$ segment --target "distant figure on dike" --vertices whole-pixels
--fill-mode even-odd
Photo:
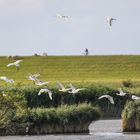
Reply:
[[[86,47],[85,49],[85,55],[87,56],[89,53],[88,49]]]

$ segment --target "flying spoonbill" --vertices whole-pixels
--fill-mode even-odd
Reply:
[[[140,97],[136,96],[137,95],[132,95],[132,99],[135,100],[140,100]]]
[[[1,76],[0,79],[1,80],[3,80],[7,82],[8,83],[14,83],[14,80],[12,79],[10,79],[5,76]]]
[[[49,81],[44,82],[36,78],[35,83],[35,84],[39,86],[46,85],[51,82]]]
[[[120,96],[124,96],[128,93],[123,92],[122,89],[119,89],[119,93],[116,93],[116,95]]]
[[[77,89],[70,83],[70,85],[71,91],[69,91],[67,92],[75,94],[82,90],[85,90],[85,88],[81,88]]]
[[[103,95],[97,99],[107,98],[110,102],[112,104],[114,104],[114,101],[112,96],[108,95]]]
[[[50,100],[52,100],[52,92],[46,88],[45,89],[41,89],[38,94],[39,97],[43,92],[47,92],[49,95]]]
[[[111,17],[107,17],[106,19],[110,26],[112,26],[113,21],[117,19]]]
[[[65,88],[63,84],[59,82],[57,82],[60,89],[59,90],[59,91],[63,92],[67,92],[72,89],[70,88]]]
[[[17,70],[19,69],[20,63],[21,62],[24,60],[18,60],[12,63],[10,63],[6,66],[8,67],[12,66],[16,66]]]
[[[71,17],[67,15],[57,14],[56,13],[56,17],[60,19],[64,19],[66,20]]]

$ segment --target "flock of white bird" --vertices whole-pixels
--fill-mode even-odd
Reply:
[[[58,14],[57,13],[55,17],[59,19],[67,20],[71,18],[71,17],[67,15]],[[107,17],[106,20],[108,22],[109,26],[112,26],[113,22],[113,21],[118,20],[112,17]]]
[[[100,97],[97,99],[107,98],[111,104],[114,104],[114,100],[112,96],[108,95],[104,95]],[[122,89],[119,89],[119,93],[116,93],[116,95],[121,96],[126,96],[128,94],[122,91]],[[132,98],[134,100],[139,100],[140,98],[140,97],[136,96],[137,95],[132,95],[131,99]]]
[[[73,94],[80,93],[78,92],[86,89],[84,88],[78,88],[74,87],[70,82],[69,87],[70,88],[65,88],[65,87],[61,82],[57,82],[59,89],[59,91],[64,92],[72,93]],[[39,74],[28,74],[30,75],[26,78],[29,80],[33,81],[35,85],[40,86],[46,85],[51,82],[49,81],[45,81],[45,82],[40,80],[38,77],[41,75]],[[47,88],[43,88],[38,92],[38,96],[39,96],[43,93],[45,92],[48,93],[50,100],[52,100],[52,92]],[[16,61],[8,64],[7,67],[15,66],[17,69],[18,71],[19,69],[20,63],[24,60],[18,60]],[[114,104],[114,100],[112,96],[108,95],[103,95],[97,99],[101,100],[99,99],[107,98],[111,104]],[[0,80],[4,80],[5,82],[13,84],[14,82],[14,80],[12,79],[10,79],[5,76],[1,76],[0,79]],[[119,89],[119,93],[116,93],[116,95],[121,96],[125,96],[128,94],[122,91],[122,89]],[[140,97],[136,96],[137,95],[132,95],[132,99],[135,100],[140,100]],[[6,96],[6,94],[4,93],[1,94],[4,96]]]
[[[66,92],[75,94],[82,90],[86,89],[84,88],[76,89],[70,82],[70,86],[69,88],[65,88],[63,84],[60,82],[59,83],[58,81],[59,91],[64,92]],[[51,82],[49,81],[45,81],[45,82],[40,80],[38,77],[41,75],[39,74],[28,74],[30,75],[26,78],[29,80],[33,81],[35,85],[40,86],[46,85]],[[42,93],[47,92],[49,96],[50,100],[52,100],[52,93],[49,89],[45,88],[41,89],[40,90],[38,93],[38,95],[39,97]],[[18,60],[12,63],[10,63],[6,66],[9,67],[14,66],[18,69],[16,70],[19,70],[20,64],[23,60]],[[15,81],[13,79],[9,79],[9,78],[5,76],[1,76],[0,79],[0,80],[4,80],[5,82],[13,84]],[[2,95],[5,96],[7,95],[3,92]]]

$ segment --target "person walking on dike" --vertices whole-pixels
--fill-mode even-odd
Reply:
[[[87,56],[89,53],[88,49],[86,47],[85,49],[85,55]]]

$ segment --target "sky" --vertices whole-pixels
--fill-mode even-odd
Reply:
[[[41,54],[46,53],[49,55],[82,55],[85,49],[88,48],[90,55],[109,55],[118,54],[116,55],[125,54],[140,54],[140,0],[0,0],[0,55],[33,55],[34,53]],[[117,19],[114,23],[112,27],[109,26],[106,20],[106,17],[113,17]],[[61,14],[70,16],[69,20],[64,20],[56,18],[56,14]]]

